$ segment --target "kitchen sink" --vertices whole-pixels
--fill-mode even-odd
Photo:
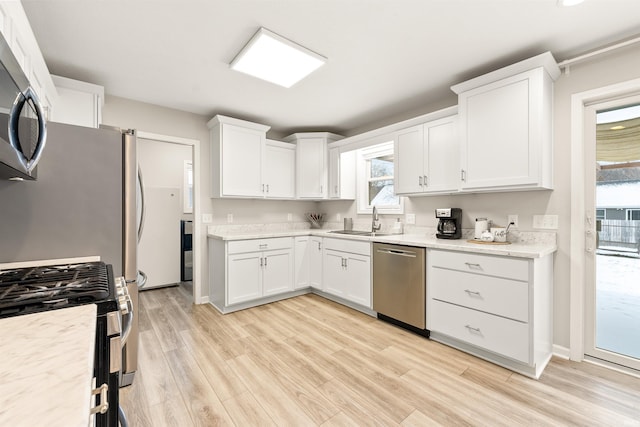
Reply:
[[[330,233],[341,234],[349,235],[364,236],[372,237],[379,236],[388,236],[392,234],[387,233],[383,233],[366,231],[346,230],[332,230],[334,231],[330,231]]]

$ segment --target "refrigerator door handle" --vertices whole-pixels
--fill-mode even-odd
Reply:
[[[140,166],[138,163],[137,177],[139,185],[140,190],[141,208],[140,206],[141,212],[141,217],[140,222],[138,225],[137,235],[138,237],[138,241],[139,243],[142,236],[144,226],[145,218],[145,205],[144,186],[144,182]]]

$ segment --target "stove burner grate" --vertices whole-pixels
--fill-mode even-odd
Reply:
[[[67,304],[89,303],[106,299],[110,293],[109,279],[106,265],[102,262],[87,263],[11,269],[0,272],[0,310],[22,310],[32,306],[40,307],[45,306],[59,306]]]

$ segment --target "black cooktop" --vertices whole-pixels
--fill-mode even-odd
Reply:
[[[99,311],[111,310],[111,307],[100,309],[100,304],[115,305],[113,272],[111,266],[101,262],[90,262],[86,263],[19,268],[0,271],[0,317],[5,317],[73,306],[91,303],[99,303]]]

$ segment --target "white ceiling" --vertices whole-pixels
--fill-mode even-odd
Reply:
[[[22,0],[28,17],[51,73],[104,86],[108,94],[206,115],[224,114],[269,125],[278,133],[318,130],[349,134],[395,116],[400,117],[440,101],[454,100],[450,85],[548,50],[560,61],[640,33],[640,0],[586,0],[582,5],[566,8],[557,7],[556,0],[119,0]],[[328,58],[327,64],[288,90],[230,70],[228,64],[261,25]]]

